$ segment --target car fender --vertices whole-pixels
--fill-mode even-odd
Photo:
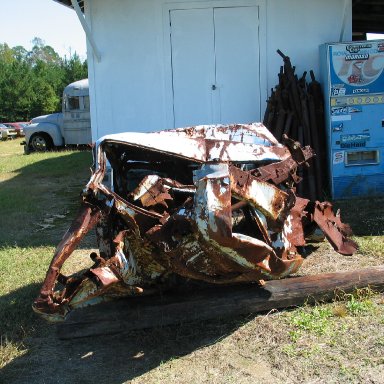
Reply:
[[[41,132],[46,133],[50,136],[55,147],[56,146],[63,146],[64,144],[64,140],[61,133],[60,128],[56,125],[52,123],[46,122],[39,122],[41,123],[37,123],[31,124],[25,128],[25,134],[26,142],[29,144],[31,138],[33,134]]]

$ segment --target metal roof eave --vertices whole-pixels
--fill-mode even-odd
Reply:
[[[367,32],[384,33],[384,23],[382,22],[384,14],[384,4],[383,0],[352,0],[352,6],[353,32]],[[73,8],[70,0],[52,0],[54,1],[68,7]],[[85,0],[77,0],[77,1],[82,12],[84,12],[84,4]]]
[[[73,7],[71,3],[71,0],[52,0],[54,1],[68,7],[73,9]],[[78,3],[80,8],[81,8],[82,12],[84,12],[84,0],[77,0]]]
[[[93,53],[95,55],[97,62],[101,62],[101,57],[99,49],[98,49],[94,38],[92,32],[83,15],[84,11],[84,0],[52,0],[57,2],[74,10],[76,13],[84,31],[87,39],[92,47]]]

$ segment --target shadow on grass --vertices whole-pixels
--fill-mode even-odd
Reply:
[[[26,285],[7,294],[0,297],[0,330],[2,341],[6,340],[12,342],[17,342],[19,341],[34,328],[37,318],[33,311],[31,306],[34,298],[37,297],[41,284],[36,283],[32,284]]]
[[[351,199],[343,200],[338,200],[333,203],[335,210],[340,208],[342,221],[350,225],[355,236],[380,236],[384,235],[384,197],[374,197],[372,198]]]
[[[65,152],[55,153],[50,157],[35,161],[14,171],[17,175],[11,178],[1,181],[0,196],[1,215],[0,220],[0,246],[5,245],[24,247],[28,247],[32,245],[47,246],[56,246],[73,219],[81,202],[80,193],[90,177],[89,169],[92,163],[91,153],[84,151],[69,154]],[[21,165],[27,160],[20,157],[13,160]],[[49,156],[49,154],[44,154],[40,156]]]
[[[135,331],[114,335],[83,338],[79,339],[59,340],[56,334],[55,327],[42,320],[34,320],[34,326],[36,330],[34,337],[27,338],[24,344],[28,350],[23,356],[16,358],[0,371],[0,382],[9,384],[24,383],[34,384],[41,383],[98,383],[119,384],[136,378],[168,362],[174,358],[184,356],[203,347],[214,343],[230,334],[245,321],[245,316],[229,321],[209,321]],[[2,308],[11,313],[15,308],[12,303],[15,297],[28,296],[38,288],[34,285],[20,289],[0,299],[8,303],[8,307]],[[23,313],[11,316],[16,317],[20,315],[24,319],[32,317],[26,314],[27,310],[31,312],[30,305],[33,297],[29,297],[28,306],[22,308]]]
[[[219,321],[159,328],[116,335],[63,341],[57,338],[55,328],[40,319],[33,313],[31,305],[41,287],[41,283],[26,285],[0,297],[0,325],[2,341],[2,348],[7,348],[6,343],[16,344],[22,341],[27,353],[14,359],[0,371],[0,383],[120,383],[131,380],[153,369],[175,357],[185,355],[202,347],[213,343],[232,332],[237,326],[237,322]],[[0,222],[0,245],[15,244],[19,247],[48,246],[56,246],[74,218],[80,203],[79,194],[89,177],[88,164],[85,160],[88,154],[74,153],[69,155],[40,160],[36,163],[20,168],[18,175],[1,183],[0,203],[4,202]],[[41,230],[36,224],[46,223],[54,225]],[[53,222],[46,220],[54,217]]]

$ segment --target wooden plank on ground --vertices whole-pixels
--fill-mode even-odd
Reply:
[[[281,280],[267,281],[263,288],[256,284],[219,287],[216,286],[202,289],[194,289],[188,292],[157,295],[148,297],[120,299],[81,309],[77,309],[70,313],[65,321],[57,326],[58,338],[66,339],[120,333],[131,330],[163,326],[194,321],[228,317],[289,307],[321,301],[331,301],[339,291],[349,293],[355,289],[369,286],[378,291],[384,291],[384,265],[347,272],[341,272],[299,277],[286,278]]]

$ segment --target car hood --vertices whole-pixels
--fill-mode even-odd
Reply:
[[[43,123],[48,123],[59,124],[62,119],[62,113],[53,113],[55,114],[50,114],[36,117],[31,120],[31,124],[35,124],[45,122]]]

